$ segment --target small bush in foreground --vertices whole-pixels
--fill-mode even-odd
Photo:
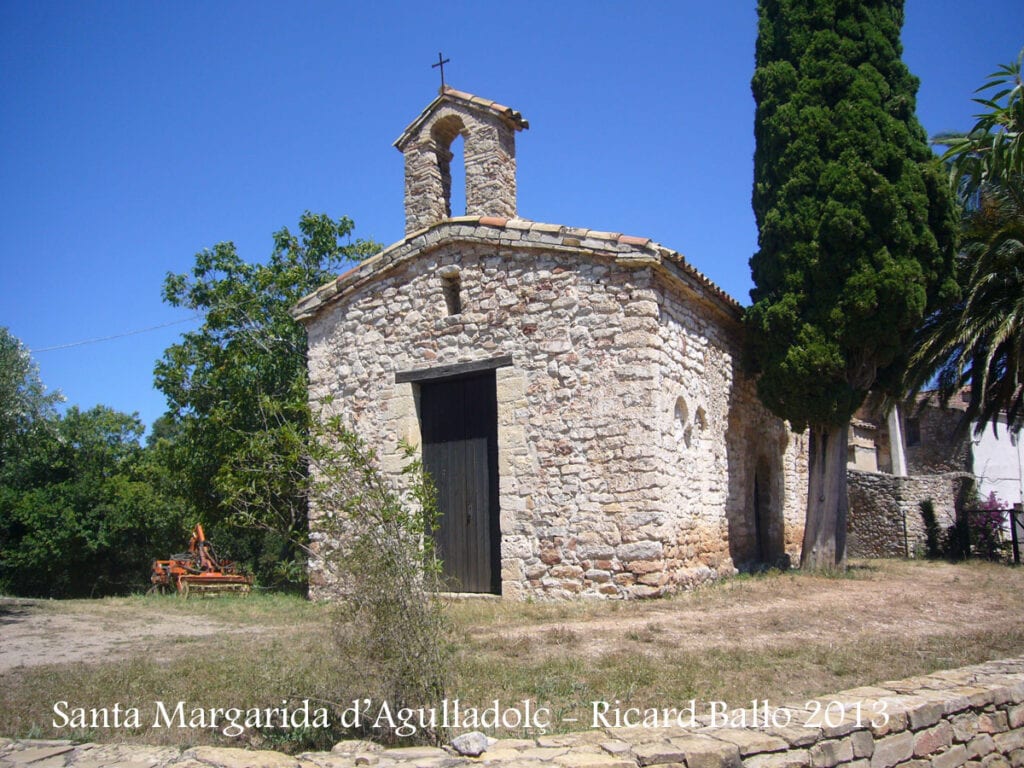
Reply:
[[[433,486],[411,448],[406,449],[407,464],[403,472],[409,490],[403,496],[393,489],[378,469],[374,455],[358,437],[335,421],[329,425],[330,432],[316,447],[314,492],[318,507],[326,511],[322,527],[341,545],[329,555],[348,596],[340,609],[336,638],[343,658],[352,665],[359,680],[360,698],[370,698],[373,718],[360,725],[377,739],[392,743],[397,737],[392,729],[376,727],[376,715],[385,704],[391,711],[439,709],[449,686],[452,651],[451,630],[440,599],[441,569],[431,534],[438,514]],[[413,741],[440,742],[445,734],[429,723],[406,738]]]

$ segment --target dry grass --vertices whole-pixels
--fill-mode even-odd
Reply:
[[[457,680],[453,696],[482,707],[497,699],[508,706],[525,699],[551,708],[556,717],[580,715],[583,726],[592,700],[618,700],[647,708],[724,700],[737,707],[759,698],[777,705],[866,684],[1018,654],[1024,640],[1024,570],[993,565],[871,561],[838,578],[784,572],[734,579],[666,600],[642,602],[511,603],[496,601],[457,601],[448,608],[458,632]],[[0,658],[22,638],[45,654],[40,665],[0,668],[0,735],[99,739],[181,744],[230,742],[217,731],[152,729],[72,732],[52,728],[52,704],[60,699],[81,707],[139,706],[145,714],[157,699],[172,703],[184,699],[189,707],[272,706],[289,697],[347,702],[358,695],[351,666],[338,657],[331,636],[331,608],[291,598],[263,596],[247,600],[183,601],[171,598],[0,604]],[[322,746],[338,734],[320,733],[325,742],[304,741],[302,746]],[[260,743],[261,735],[248,733],[234,743]],[[88,664],[74,650],[85,644]],[[53,640],[66,662],[45,644]],[[46,633],[35,642],[31,631]]]

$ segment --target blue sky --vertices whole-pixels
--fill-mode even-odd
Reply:
[[[574,0],[496,4],[488,2],[192,2],[2,0],[0,14],[0,322],[32,349],[44,382],[84,408],[101,402],[151,422],[165,410],[162,396],[152,388],[152,365],[193,321],[160,301],[163,276],[189,270],[196,252],[222,241],[233,240],[246,260],[259,261],[270,253],[272,231],[295,224],[304,210],[352,217],[358,236],[391,243],[403,237],[403,158],[390,144],[436,94],[439,73],[429,65],[444,51],[448,84],[517,108],[532,124],[517,142],[519,214],[530,219],[648,236],[678,251],[744,304],[750,287],[748,259],[757,246],[751,203],[754,104],[749,89],[756,32],[756,2],[610,2]],[[1014,59],[1024,43],[1024,3],[1020,1],[907,0],[903,57],[921,81],[917,112],[928,133],[969,127],[972,92],[996,65]],[[117,339],[57,349],[52,347],[118,335]]]

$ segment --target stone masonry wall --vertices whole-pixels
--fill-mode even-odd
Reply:
[[[848,469],[849,516],[848,521],[848,555],[854,557],[913,557],[924,550],[925,534],[919,503],[929,499],[933,502],[939,527],[944,529],[954,521],[956,500],[961,484],[970,475],[956,472],[943,474],[900,477],[882,473],[874,473]]]
[[[451,212],[451,162],[464,163],[466,215],[514,217],[516,213],[516,167],[515,132],[528,125],[518,114],[500,105],[448,88],[395,144],[405,156],[405,189],[406,233],[412,233],[464,212]],[[463,157],[454,157],[450,147],[458,135],[465,137]]]
[[[909,430],[905,423],[917,420],[919,441],[907,445],[906,451],[908,471],[915,474],[969,471],[972,463],[970,454],[971,440],[967,437],[957,436],[957,427],[964,413],[955,409],[945,410],[931,405],[921,408],[908,404],[904,409],[904,436],[908,437]]]
[[[467,768],[476,765],[510,768],[555,765],[564,768],[644,768],[651,765],[685,768],[1024,768],[1024,658],[998,661],[846,691],[789,706],[747,710],[742,721],[736,712],[727,724],[713,723],[706,715],[691,727],[597,727],[580,733],[511,739],[486,739],[486,750],[472,758],[451,747],[415,747],[384,750],[365,741],[340,742],[332,752],[307,753],[294,757],[274,752],[199,746],[185,750],[117,744],[77,744],[67,741],[14,741],[0,738],[0,766],[40,765],[82,768],[104,765],[143,765],[155,768],[240,768],[247,765],[268,768]]]
[[[694,300],[678,289],[679,282],[665,275],[657,284],[661,304],[657,330],[659,340],[653,398],[663,416],[661,439],[652,445],[661,451],[661,465],[675,468],[668,478],[663,498],[665,509],[682,511],[681,547],[689,557],[701,551],[741,568],[764,564],[777,565],[798,562],[804,522],[803,507],[806,494],[806,442],[761,406],[753,383],[738,370],[740,335],[708,306]],[[754,507],[755,475],[760,470],[764,487],[761,536],[759,541]],[[701,519],[708,509],[719,510],[720,531],[709,531]],[[695,582],[712,575],[711,563],[692,577]]]
[[[384,469],[398,479],[400,438],[419,443],[415,384],[395,384],[395,372],[511,356],[514,365],[497,369],[501,592],[509,597],[652,596],[735,571],[735,564],[757,559],[752,539],[753,473],[759,459],[764,466],[766,520],[774,514],[775,551],[780,556],[799,549],[800,443],[758,405],[751,383],[739,379],[736,319],[678,288],[667,291],[663,274],[650,260],[487,242],[465,239],[431,245],[426,233],[427,254],[418,253],[323,309],[308,326],[311,402],[341,402],[359,432],[380,451]],[[336,590],[325,563],[313,562],[310,575],[311,596],[324,599]],[[442,286],[457,269],[463,312],[449,315]],[[319,510],[311,511],[314,547],[330,548],[316,533]],[[533,231],[558,233],[562,228],[523,223]]]

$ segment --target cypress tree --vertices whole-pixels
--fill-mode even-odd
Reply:
[[[917,82],[901,60],[902,0],[760,0],[756,66],[752,87],[756,103],[753,205],[759,228],[759,251],[750,259],[754,283],[747,318],[750,365],[758,375],[758,395],[771,410],[800,430],[810,430],[809,487],[801,567],[816,569],[845,567],[847,437],[850,419],[870,389],[894,386],[906,362],[910,337],[930,309],[956,289],[951,277],[956,225],[952,198],[942,171],[914,114]]]

